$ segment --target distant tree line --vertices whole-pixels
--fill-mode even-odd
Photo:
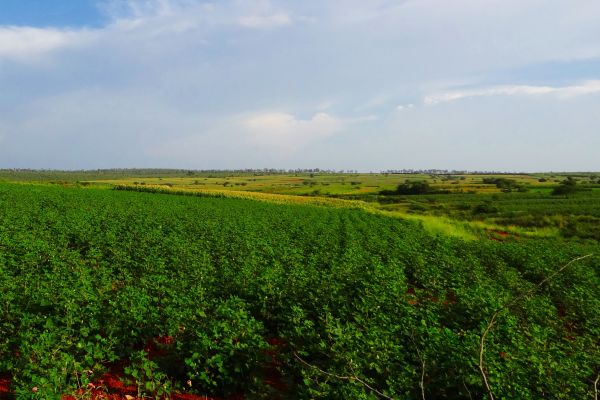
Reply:
[[[473,170],[475,171],[459,170],[435,169],[392,169],[388,170],[381,171],[381,173],[386,174],[423,174],[446,175],[490,175],[529,175],[524,172],[515,172],[495,171]]]

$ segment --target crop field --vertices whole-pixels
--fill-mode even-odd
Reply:
[[[519,184],[528,185],[538,190],[549,190],[558,182],[564,180],[566,176],[554,175],[471,175],[399,174],[373,173],[367,174],[308,173],[288,174],[250,174],[244,175],[210,174],[194,173],[178,176],[167,176],[129,177],[118,179],[87,179],[82,175],[82,180],[90,183],[118,185],[160,185],[174,188],[189,189],[249,191],[281,194],[300,195],[352,197],[377,194],[383,190],[389,190],[406,181],[427,181],[436,190],[445,190],[455,193],[498,193],[502,191],[494,185],[486,184],[482,180],[500,176],[506,179],[513,180]],[[584,178],[595,183],[595,176]]]
[[[577,237],[600,240],[600,174],[574,174],[578,192],[565,196],[552,195],[553,190],[569,179],[567,174],[476,175],[394,174],[388,173],[366,174],[312,173],[282,174],[238,174],[189,172],[179,176],[149,174],[146,178],[139,176],[122,179],[81,180],[81,184],[111,187],[137,191],[239,197],[282,203],[328,204],[344,207],[354,207],[398,217],[417,220],[434,233],[442,232],[464,238],[473,238],[491,230],[509,231],[520,235]],[[429,193],[405,194],[393,193],[399,185],[413,185],[420,182],[428,184]]]
[[[582,235],[539,237],[504,235],[466,240],[428,230],[421,222],[398,218],[379,207],[399,207],[405,202],[422,204],[423,210],[413,210],[410,215],[478,222],[473,210],[488,197],[496,208],[486,218],[497,222],[520,210],[536,216],[536,198],[548,209],[583,218],[598,218],[598,194],[594,189],[568,197],[549,198],[547,193],[444,194],[424,196],[383,196],[394,201],[372,203],[331,198],[299,202],[291,195],[277,197],[276,190],[244,196],[243,191],[194,193],[195,187],[179,190],[175,178],[155,178],[174,184],[155,190],[151,179],[113,191],[110,185],[0,183],[0,398],[17,399],[155,398],[190,399],[378,399],[484,399],[491,393],[498,399],[593,399],[597,388],[600,354],[597,340],[600,335],[600,261],[598,240]],[[372,183],[380,190],[393,189],[393,183]],[[256,178],[246,176],[228,180],[235,182]]]

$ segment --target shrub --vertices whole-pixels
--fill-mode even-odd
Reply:
[[[568,179],[561,181],[558,187],[557,185],[554,189],[553,188],[552,195],[563,195],[567,196],[567,195],[575,193],[578,189],[577,187],[577,183],[575,179],[571,177],[566,178]]]
[[[476,205],[473,209],[473,213],[476,214],[489,214],[496,213],[500,210],[490,201],[486,201]]]

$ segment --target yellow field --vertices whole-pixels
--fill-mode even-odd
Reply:
[[[529,175],[458,175],[454,176],[442,175],[408,174],[380,174],[320,174],[272,175],[213,177],[208,176],[176,177],[162,178],[158,177],[146,178],[135,178],[89,181],[93,183],[116,185],[141,185],[152,186],[157,185],[179,189],[253,192],[292,195],[329,196],[350,196],[376,194],[382,190],[392,190],[405,181],[427,181],[434,189],[443,190],[459,193],[496,193],[501,191],[496,186],[482,183],[483,178],[496,177],[501,177],[534,187],[544,187],[548,184],[538,182],[539,176]]]
[[[248,199],[281,204],[306,204],[344,208],[359,208],[363,209],[367,208],[367,204],[361,201],[351,200],[346,200],[334,198],[310,196],[284,195],[280,194],[233,190],[211,189],[199,189],[187,187],[171,187],[163,185],[138,185],[116,184],[115,189],[121,190],[141,191],[190,195],[197,195],[201,197],[222,197],[242,199]]]

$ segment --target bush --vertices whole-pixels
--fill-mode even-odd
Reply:
[[[476,214],[489,214],[496,213],[500,210],[490,201],[480,203],[473,208],[473,213]]]
[[[511,192],[514,190],[521,192],[525,192],[529,189],[524,185],[519,183],[512,179],[504,178],[483,178],[482,182],[485,184],[493,184],[503,192]]]
[[[427,182],[423,181],[416,181],[418,182],[413,182],[401,184],[396,188],[396,193],[402,195],[414,195],[431,193],[434,191]]]
[[[568,177],[567,179],[561,182],[559,186],[555,187],[552,192],[552,195],[567,195],[575,193],[578,189],[576,180],[571,177]]]

